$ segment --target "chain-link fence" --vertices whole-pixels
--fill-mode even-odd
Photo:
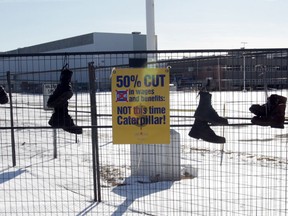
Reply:
[[[200,50],[140,52],[61,53],[14,55],[0,54],[0,83],[8,93],[9,102],[0,106],[1,117],[0,122],[1,165],[0,178],[0,215],[168,215],[286,215],[288,211],[287,168],[287,133],[285,112],[288,82],[288,49],[241,49],[239,50]],[[170,117],[171,141],[170,145],[154,144],[145,145],[121,144],[113,145],[112,130],[111,72],[113,68],[153,67],[163,68],[170,67]],[[46,106],[48,96],[58,84],[62,66],[68,67],[73,73],[72,77],[73,95],[68,104],[69,114],[75,124],[82,127],[83,134],[74,134],[58,128],[52,128],[48,123],[54,111]],[[161,173],[179,173],[179,179],[163,180],[154,173],[150,175],[151,170]],[[218,117],[227,119],[228,124],[211,124],[205,117],[212,119]]]

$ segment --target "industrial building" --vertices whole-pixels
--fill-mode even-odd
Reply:
[[[132,32],[131,34],[119,33],[103,33],[95,32],[91,33],[82,35],[59,40],[36,45],[22,48],[6,52],[6,54],[28,54],[51,53],[79,52],[93,52],[116,51],[141,51],[146,50],[146,35],[144,35],[139,32]]]
[[[172,59],[168,64],[172,67],[170,76],[171,82],[175,84],[178,90],[183,89],[198,89],[203,87],[207,82],[208,79],[210,83],[210,90],[260,90],[266,88],[273,88],[275,89],[288,88],[287,68],[288,60],[287,50],[275,49],[265,49],[259,50],[249,49],[242,49],[238,50],[231,50],[219,51],[211,50],[208,56],[206,51],[196,53],[194,57],[185,57],[181,59]]]
[[[272,88],[288,88],[287,71],[288,57],[286,49],[256,49],[220,50],[202,50],[190,51],[194,54],[183,53],[182,58],[179,54],[170,56],[160,51],[148,54],[146,43],[147,36],[137,32],[133,32],[130,34],[108,33],[92,33],[22,48],[10,51],[0,54],[0,82],[6,83],[6,72],[11,71],[14,91],[21,92],[42,92],[41,85],[44,83],[58,83],[60,71],[65,63],[69,64],[69,67],[74,73],[72,82],[76,83],[79,90],[88,90],[88,63],[93,61],[96,71],[96,86],[99,91],[111,90],[110,78],[112,67],[146,67],[147,63],[152,55],[154,56],[158,67],[164,67],[171,66],[170,76],[171,82],[176,86],[178,90],[189,89],[198,89],[203,87],[210,79],[211,86],[211,90],[242,90]]]
[[[111,72],[111,67],[127,65],[131,67],[136,66],[145,66],[147,59],[146,53],[134,54],[135,51],[146,51],[146,36],[137,31],[130,34],[118,33],[103,33],[95,32],[87,34],[45,43],[9,51],[1,54],[0,61],[0,74],[5,81],[6,73],[9,70],[13,76],[13,82],[14,90],[20,92],[26,92],[33,88],[33,93],[37,87],[36,93],[41,91],[41,84],[49,82],[57,82],[59,79],[59,72],[66,62],[74,73],[73,80],[77,84],[80,89],[87,89],[88,78],[87,69],[87,62],[93,62],[96,69],[96,81],[97,89],[102,90],[108,90],[110,87],[109,77]],[[112,54],[116,52],[125,52],[129,54],[115,57]],[[90,54],[86,59],[82,53],[88,53],[91,52],[96,54],[91,58]],[[108,57],[106,56],[111,51],[111,55]],[[66,57],[65,53],[70,53]]]

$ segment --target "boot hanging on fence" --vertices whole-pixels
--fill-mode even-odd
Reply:
[[[54,108],[54,112],[51,117],[48,123],[48,124],[54,128],[61,128],[65,131],[76,134],[82,134],[82,128],[74,124],[74,122],[72,118],[68,113],[68,102],[66,102],[62,107],[58,107]]]
[[[63,68],[61,71],[60,80],[60,84],[58,84],[55,90],[52,95],[51,94],[47,102],[47,106],[52,108],[59,107],[66,103],[73,95],[73,93],[71,85],[71,80],[73,72],[67,68]]]
[[[200,139],[201,139],[208,142],[215,143],[225,143],[226,141],[227,140],[223,137],[217,136],[213,130],[209,127],[208,122],[203,121],[196,119],[195,118],[194,124],[191,129],[189,133],[189,136],[193,138]]]
[[[228,125],[228,120],[224,118],[219,116],[212,106],[211,101],[211,99],[212,95],[208,92],[202,90],[202,91],[199,92],[200,98],[199,104],[196,110],[194,115],[195,119],[194,124],[191,129],[189,133],[189,136],[197,139],[201,139],[208,142],[215,143],[225,143],[226,141],[224,137],[217,136],[213,130],[209,127],[208,122],[215,125]],[[208,82],[206,86],[209,86],[209,82]]]
[[[199,104],[195,112],[194,117],[199,120],[209,122],[212,124],[217,125],[228,125],[228,120],[224,118],[219,116],[212,106],[211,101],[211,99],[212,95],[208,92],[201,91],[199,92],[200,98]]]
[[[262,105],[257,104],[253,104],[249,109],[252,113],[256,115],[256,116],[251,119],[251,123],[261,126],[269,126],[273,128],[284,128],[285,114],[285,113],[287,98],[279,95],[274,94],[267,98],[267,103]]]
[[[0,86],[0,104],[4,104],[8,103],[9,99],[8,101],[8,96],[6,92],[2,86]]]

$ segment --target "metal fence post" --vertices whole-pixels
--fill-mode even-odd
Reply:
[[[9,94],[10,110],[10,116],[11,132],[11,138],[12,154],[12,162],[14,168],[16,165],[16,158],[15,143],[14,126],[13,113],[12,96],[12,89],[11,82],[10,71],[8,71],[7,74],[7,81],[9,90]]]
[[[53,130],[53,158],[56,159],[57,157],[57,132],[55,128]]]
[[[78,90],[77,87],[78,89],[77,81],[75,81],[74,84],[74,89],[75,89],[77,89],[75,90],[74,91],[75,93],[75,121],[77,125],[78,118],[78,114],[77,116],[78,112],[78,102],[77,91]],[[75,143],[78,143],[78,138],[76,137],[78,137],[76,133],[75,136]]]
[[[99,158],[98,137],[98,130],[96,126],[97,126],[97,115],[96,100],[96,96],[95,75],[95,68],[93,65],[94,62],[90,62],[89,64],[88,62],[89,80],[90,100],[91,119],[92,129],[92,134],[91,132],[92,138],[92,146],[93,166],[93,172],[94,192],[94,201],[102,202],[101,201],[101,196],[100,177]]]

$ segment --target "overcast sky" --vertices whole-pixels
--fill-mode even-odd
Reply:
[[[155,31],[158,36],[158,49],[162,50],[171,49],[204,49],[239,48],[243,46],[242,42],[247,42],[246,48],[288,48],[288,0],[173,0],[154,0],[155,6]],[[0,51],[5,51],[52,41],[94,32],[125,33],[136,31],[146,34],[146,0],[30,0],[0,0],[0,21],[1,25],[0,36]]]

